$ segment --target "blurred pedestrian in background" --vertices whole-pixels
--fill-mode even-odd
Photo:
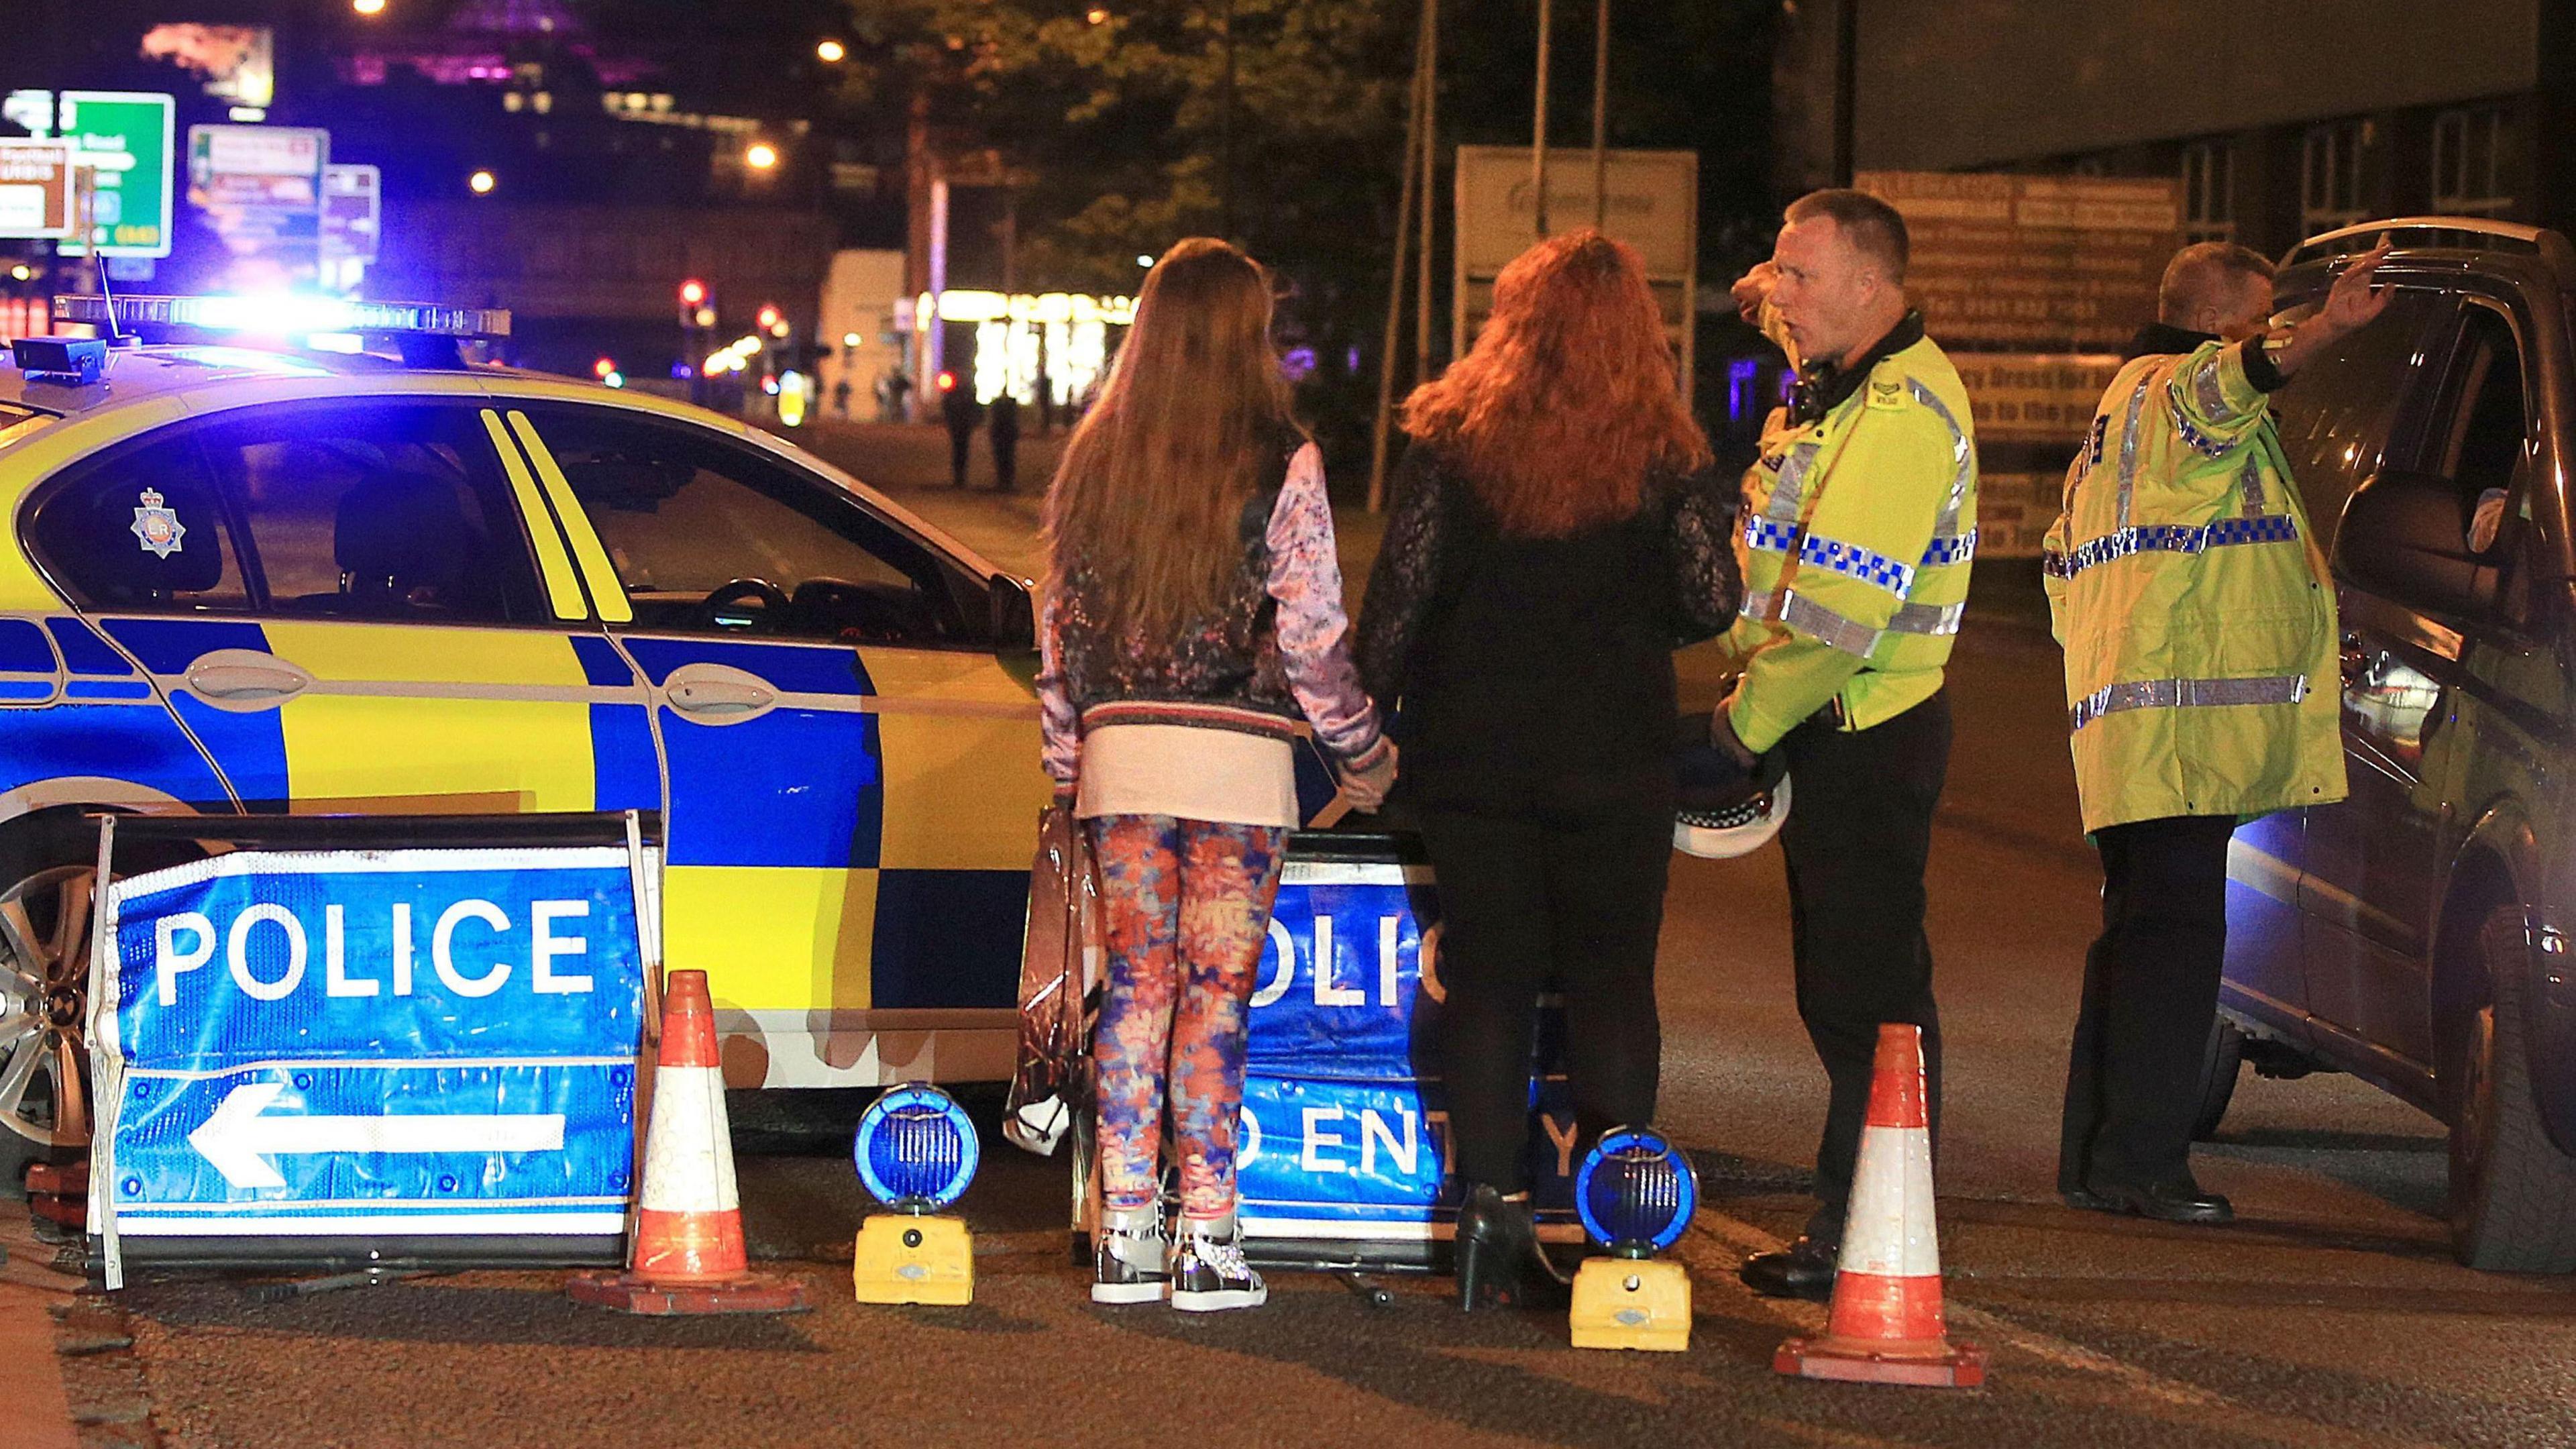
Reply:
[[[998,491],[1007,495],[1015,490],[1016,457],[1021,425],[1021,402],[1007,390],[997,396],[989,408],[990,442]]]
[[[1115,1304],[1160,1300],[1191,1311],[1256,1306],[1267,1296],[1238,1245],[1234,1151],[1243,1077],[1247,1013],[1289,829],[1299,822],[1292,755],[1301,717],[1335,761],[1352,803],[1374,809],[1392,780],[1397,759],[1351,661],[1333,529],[1320,452],[1293,423],[1270,337],[1272,294],[1263,269],[1222,241],[1181,241],[1145,277],[1130,335],[1097,402],[1068,442],[1046,502],[1047,583],[1041,623],[1044,765],[1093,844],[1103,900],[1109,975],[1094,1045],[1102,1208],[1092,1299]],[[1167,1097],[1182,1211],[1168,1248],[1156,1205]]]
[[[1676,388],[1674,359],[1638,257],[1628,246],[1587,230],[1544,241],[1509,264],[1472,352],[1407,399],[1403,424],[1411,436],[1361,624],[1362,675],[1375,698],[1400,713],[1406,783],[1439,883],[1444,934],[1439,971],[1447,991],[1438,1047],[1461,1197],[1455,1244],[1461,1307],[1544,1296],[1553,1272],[1536,1244],[1529,1200],[1529,1088],[1537,996],[1553,980],[1566,992],[1566,1064],[1584,1143],[1620,1122],[1645,1124],[1655,1113],[1660,1046],[1653,972],[1673,833],[1675,648],[1720,633],[1734,620],[1742,591],[1731,536],[1737,501]]]
[[[967,486],[972,443],[980,418],[980,411],[970,388],[952,374],[944,372],[939,376],[941,415],[949,437],[952,485],[962,492]]]

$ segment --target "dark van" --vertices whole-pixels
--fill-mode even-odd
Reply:
[[[2576,371],[2569,334],[2576,251],[2561,233],[2479,219],[2413,218],[2351,227],[2314,238],[2291,252],[2277,286],[2284,309],[2322,300],[2337,260],[2389,235],[2398,247],[2381,272],[2398,290],[2387,314],[2308,366],[2276,399],[2282,438],[2336,584],[2341,642],[2338,687],[2351,794],[2343,803],[2273,816],[2241,828],[2231,849],[2231,943],[2202,1102],[2203,1133],[2216,1127],[2243,1061],[2273,1076],[2336,1068],[2368,1080],[2448,1123],[2451,1232],[2461,1261],[2482,1269],[2576,1271],[2576,783],[2576,479]]]

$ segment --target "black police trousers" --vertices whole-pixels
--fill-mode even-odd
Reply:
[[[2110,826],[2093,834],[2104,867],[2103,929],[2088,955],[2066,1086],[2058,1180],[2059,1191],[2177,1183],[2187,1179],[2190,1136],[2199,1103],[2198,1081],[2216,1008],[2225,947],[2226,858],[2236,821],[2232,816],[2178,816]]]
[[[1953,724],[1945,694],[1938,693],[1905,713],[1861,731],[1842,731],[1826,713],[1806,721],[1784,737],[1794,801],[1780,837],[1787,863],[1798,1009],[1831,1085],[1828,1112],[1816,1159],[1817,1208],[1806,1231],[1820,1242],[1839,1243],[1869,1096],[1881,1023],[1911,1023],[1921,1027],[1930,1126],[1936,1143],[1940,1118],[1941,1045],[1931,981],[1932,959],[1924,930],[1926,870],[1934,812],[1944,785]]]
[[[1565,995],[1565,1067],[1575,1107],[1578,1155],[1610,1127],[1651,1121],[1659,1082],[1660,1036],[1653,971],[1672,848],[1672,788],[1669,780],[1550,782],[1513,801],[1423,801],[1418,820],[1438,883],[1442,934],[1436,969],[1443,991],[1438,1046],[1457,1178],[1510,1192],[1528,1187],[1531,1070],[1538,996],[1552,985]]]

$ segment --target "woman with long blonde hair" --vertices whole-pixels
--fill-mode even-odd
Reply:
[[[1093,845],[1105,908],[1108,980],[1095,1043],[1103,1211],[1091,1297],[1106,1304],[1161,1301],[1189,1311],[1258,1306],[1267,1290],[1242,1258],[1235,1225],[1234,1135],[1242,1088],[1246,1016],[1289,828],[1298,823],[1291,748],[1301,716],[1335,760],[1352,803],[1374,809],[1394,777],[1395,755],[1353,666],[1320,453],[1294,424],[1271,334],[1272,296],[1263,270],[1225,242],[1194,238],[1172,247],[1145,278],[1134,321],[1100,397],[1068,442],[1046,502],[1047,585],[1041,632],[1045,766]],[[1181,1218],[1168,1242],[1157,1212],[1161,1126],[1168,1095],[1182,1192]]]
[[[1567,1067],[1583,1141],[1653,1115],[1660,1061],[1652,976],[1673,830],[1676,687],[1672,650],[1725,630],[1743,593],[1731,536],[1737,504],[1679,394],[1662,318],[1633,250],[1590,229],[1539,242],[1498,277],[1493,311],[1468,354],[1407,399],[1403,425],[1411,438],[1360,627],[1363,678],[1376,699],[1398,713],[1407,769],[1402,798],[1415,809],[1439,884],[1444,934],[1439,971],[1447,991],[1438,1044],[1461,1199],[1455,1246],[1462,1308],[1545,1292],[1552,1271],[1536,1245],[1527,1192],[1528,1092],[1537,994],[1553,979],[1566,994]]]

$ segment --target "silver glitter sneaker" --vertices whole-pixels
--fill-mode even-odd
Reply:
[[[1157,1209],[1150,1208],[1128,1211],[1105,1210],[1095,1236],[1095,1278],[1091,1288],[1091,1301],[1105,1304],[1133,1304],[1159,1302],[1168,1294],[1167,1245]]]
[[[1212,1222],[1188,1224],[1173,1246],[1170,1266],[1171,1306],[1182,1311],[1203,1312],[1256,1307],[1266,1303],[1267,1291],[1262,1279],[1245,1261],[1233,1217]]]

